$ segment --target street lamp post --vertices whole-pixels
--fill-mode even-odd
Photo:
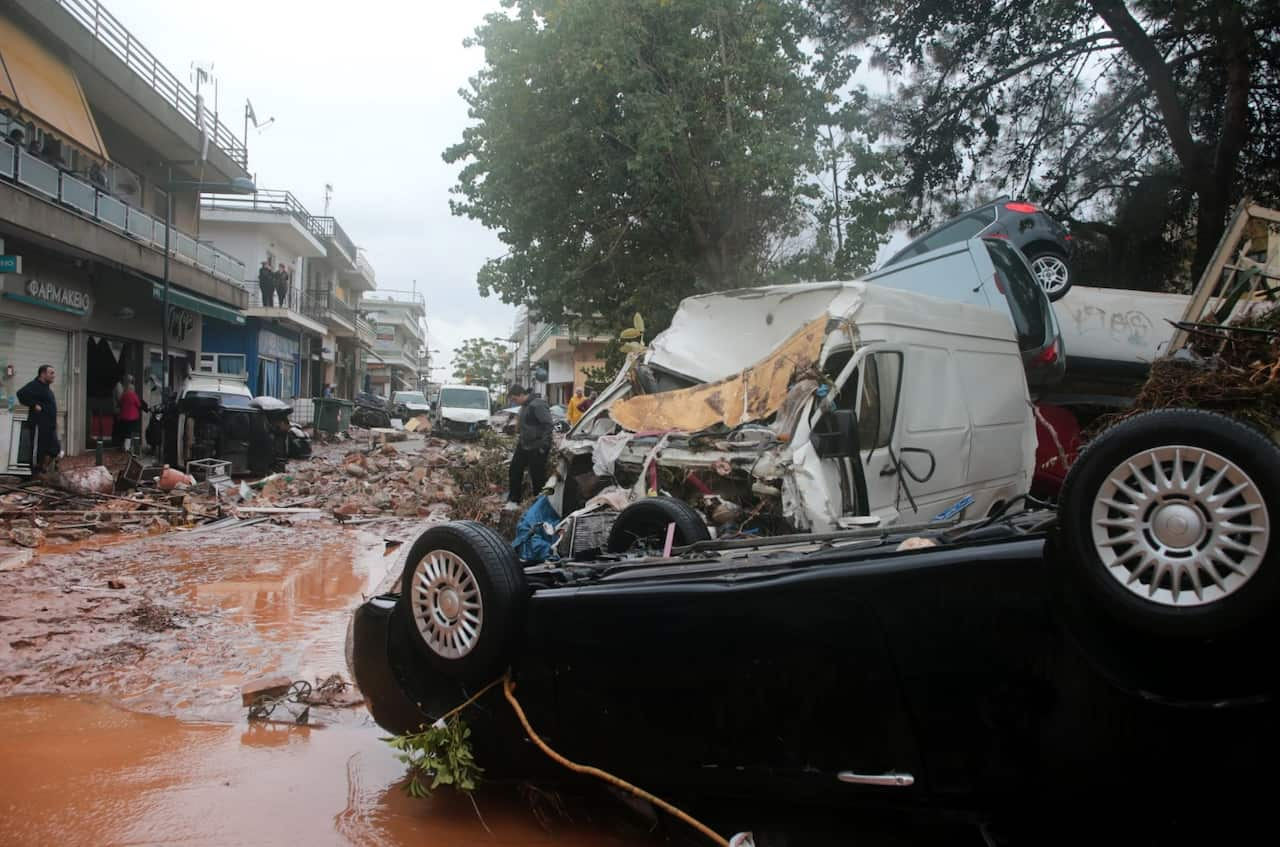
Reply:
[[[256,185],[248,178],[238,177],[228,182],[174,181],[172,169],[174,164],[195,164],[192,162],[171,162],[166,165],[167,172],[163,268],[161,382],[162,400],[168,396],[169,388],[168,384],[169,368],[168,343],[170,313],[170,232],[172,225],[172,194],[175,189],[187,189],[199,192],[219,192],[239,194],[251,194],[256,192]]]

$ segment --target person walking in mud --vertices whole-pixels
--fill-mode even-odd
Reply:
[[[54,368],[46,364],[39,366],[36,378],[17,391],[17,399],[29,409],[27,422],[35,431],[35,441],[31,463],[33,478],[46,472],[50,463],[61,454],[61,447],[57,434],[57,416],[56,399],[51,388],[56,376]]]
[[[517,445],[510,463],[508,503],[503,508],[509,510],[519,509],[524,475],[527,468],[535,497],[545,485],[547,464],[552,443],[553,421],[548,405],[541,395],[534,393],[517,384],[512,384],[508,392],[510,401],[520,406],[518,421]]]

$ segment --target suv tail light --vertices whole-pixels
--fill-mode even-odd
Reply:
[[[1012,202],[1004,204],[1006,209],[1013,212],[1029,214],[1039,211],[1039,208],[1033,204],[1020,202]]]
[[[998,239],[1007,240],[1009,239],[1009,235],[1005,233],[1001,232],[993,232],[989,233],[985,233],[982,237],[992,239]]]
[[[1056,337],[1052,344],[1040,353],[1037,357],[1038,362],[1046,365],[1050,365],[1057,361],[1059,356],[1058,343]]]

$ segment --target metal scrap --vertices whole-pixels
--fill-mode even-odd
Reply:
[[[693,387],[630,397],[614,404],[608,412],[615,422],[631,432],[654,431],[699,432],[721,423],[732,429],[746,422],[762,420],[774,414],[784,402],[797,376],[816,369],[827,332],[826,315],[811,321],[768,356],[731,378]]]

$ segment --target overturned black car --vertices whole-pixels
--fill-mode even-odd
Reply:
[[[253,397],[242,380],[199,374],[189,378],[179,396],[159,410],[152,423],[149,438],[160,450],[164,463],[183,468],[192,460],[217,459],[229,461],[231,474],[260,476],[282,467],[288,459],[307,458],[311,452],[310,437],[290,420],[292,406],[272,396]]]
[[[640,505],[676,524],[676,547],[669,556],[607,552],[614,544],[553,563],[522,568],[506,542],[479,523],[457,522],[427,529],[407,553],[400,593],[375,597],[355,611],[351,669],[375,719],[387,730],[406,733],[434,720],[510,667],[533,726],[561,754],[694,804],[714,796],[845,809],[875,805],[971,815],[979,821],[1048,820],[1040,844],[1074,824],[1090,831],[1104,820],[1150,836],[1192,823],[1228,834],[1269,808],[1258,801],[1280,739],[1276,660],[1280,568],[1269,515],[1280,503],[1280,448],[1253,428],[1216,414],[1178,409],[1137,415],[1097,437],[1074,465],[1057,508],[1007,509],[968,523],[878,527],[812,535],[713,541],[674,504],[642,500],[618,515],[618,524]],[[492,778],[549,778],[564,773],[530,744],[500,694],[489,694],[466,711],[478,760]]]

